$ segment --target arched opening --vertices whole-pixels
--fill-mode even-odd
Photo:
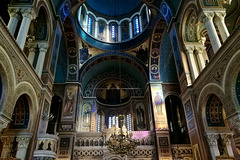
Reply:
[[[133,19],[132,24],[133,22],[133,35],[136,36],[140,33],[140,25],[139,16],[135,16]]]
[[[235,87],[235,93],[239,106],[240,104],[240,72],[239,72],[236,80]]]
[[[3,86],[2,79],[1,75],[0,74],[0,103],[2,99]]]
[[[225,126],[223,114],[223,106],[221,101],[215,94],[211,94],[208,99],[207,101],[206,108],[206,114],[205,112],[206,116],[207,124],[209,127],[223,127]]]
[[[111,32],[110,37],[110,41],[113,42],[117,42],[118,40],[118,25],[115,23],[110,23],[110,34]]]
[[[62,110],[61,111],[62,105],[62,99],[58,96],[53,96],[52,99],[50,111],[50,115],[51,114],[53,115],[53,119],[48,122],[47,133],[50,134],[56,134],[58,132],[59,128],[59,126],[61,118],[61,114]]]
[[[21,95],[18,99],[15,106],[14,111],[12,115],[12,121],[10,123],[9,129],[27,129],[28,127],[30,115],[29,107],[29,103],[26,95]]]
[[[103,41],[106,41],[106,22],[102,20],[99,20],[98,23],[98,37],[97,35],[98,39],[99,39]]]
[[[166,105],[167,116],[168,120],[168,124],[170,132],[170,136],[171,144],[190,144],[186,122],[186,120],[184,112],[182,103],[179,97],[172,95],[168,95],[165,101]]]
[[[130,38],[129,31],[129,21],[126,20],[122,22],[121,25],[121,41],[124,41]]]

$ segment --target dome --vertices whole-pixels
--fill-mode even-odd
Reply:
[[[129,13],[135,9],[141,4],[141,0],[129,0],[125,1],[119,0],[88,0],[87,3],[90,7],[101,14],[108,16],[121,16]]]

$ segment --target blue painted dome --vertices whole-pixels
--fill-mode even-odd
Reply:
[[[111,16],[121,16],[129,13],[135,9],[141,4],[141,0],[88,0],[87,3],[91,8],[100,13],[104,15]]]

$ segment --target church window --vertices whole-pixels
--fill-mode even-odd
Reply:
[[[239,104],[240,104],[240,72],[239,72],[236,80],[235,91],[236,96]]]
[[[93,33],[92,28],[93,23],[93,19],[90,15],[88,18],[88,22],[87,27],[88,25],[87,30],[87,31],[90,35],[91,34]]]
[[[140,33],[140,29],[139,18],[136,16],[134,19],[134,36],[138,35]]]
[[[212,94],[209,98],[207,102],[206,110],[206,114],[208,126],[225,126],[223,119],[223,107],[221,101],[216,95]]]
[[[118,120],[119,122],[118,116],[111,116],[109,117],[108,128],[112,128],[110,127],[116,126],[118,129],[119,125],[119,124]]]
[[[24,96],[22,96],[17,100],[13,115],[12,116],[13,121],[10,124],[10,129],[26,129],[28,127],[29,115],[29,107],[27,98]]]
[[[116,24],[112,24],[110,25],[111,29],[111,41],[116,42],[117,40],[117,25]]]
[[[97,132],[100,132],[100,128],[101,120],[101,115],[99,114],[97,114]]]
[[[131,114],[128,114],[127,117],[127,129],[128,131],[132,131],[131,124]]]

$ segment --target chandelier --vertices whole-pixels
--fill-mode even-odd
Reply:
[[[126,128],[125,125],[122,125],[123,123],[124,116],[122,115],[119,116],[120,124],[121,128],[115,128],[115,130],[114,132],[106,142],[106,145],[110,153],[123,156],[128,154],[134,150],[135,150],[138,144],[137,140],[133,139],[132,137],[132,133],[129,133]]]

